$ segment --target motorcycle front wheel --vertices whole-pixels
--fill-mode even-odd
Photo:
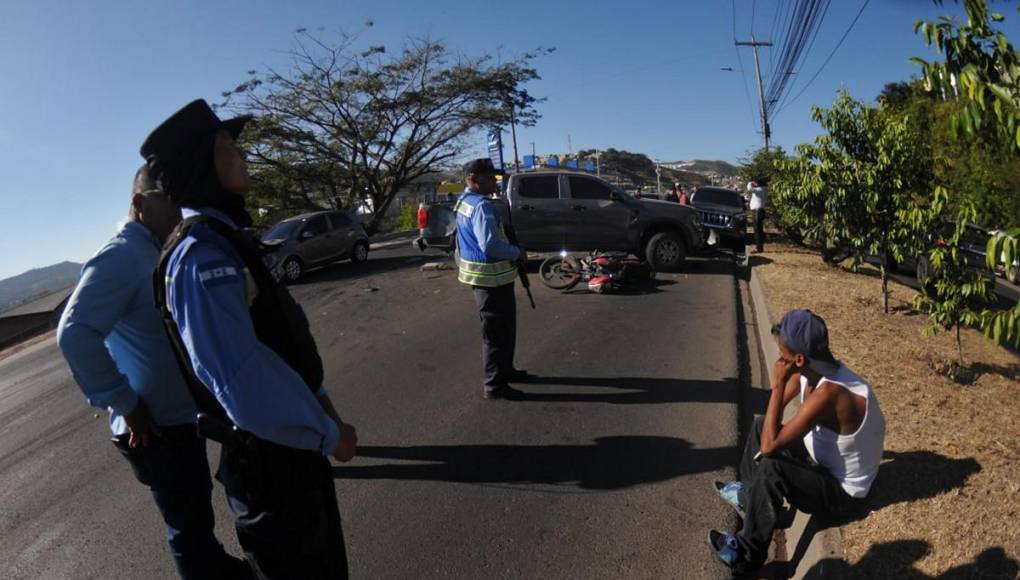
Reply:
[[[539,271],[540,277],[543,284],[550,288],[558,290],[564,290],[572,288],[581,280],[581,275],[580,264],[576,258],[570,257],[553,256],[544,260],[540,266]]]

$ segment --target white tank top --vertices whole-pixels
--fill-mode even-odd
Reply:
[[[840,387],[867,399],[865,416],[857,431],[848,435],[841,435],[818,424],[804,436],[804,443],[811,457],[830,472],[839,482],[848,495],[857,498],[864,498],[877,474],[883,450],[885,429],[885,420],[873,391],[869,384],[841,362],[838,369],[832,377],[823,377],[818,386],[829,383],[825,388]],[[800,400],[803,404],[807,379],[801,376]]]

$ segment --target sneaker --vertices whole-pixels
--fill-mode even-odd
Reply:
[[[508,386],[502,386],[494,389],[488,389],[484,390],[484,398],[491,400],[522,400],[526,393]]]
[[[719,560],[730,569],[744,562],[742,549],[734,534],[725,533],[710,529],[708,537],[709,544]]]
[[[740,494],[743,489],[743,484],[739,481],[735,481],[725,484],[717,480],[714,484],[719,496],[737,512],[740,517],[745,517],[745,513],[743,507],[740,503]]]

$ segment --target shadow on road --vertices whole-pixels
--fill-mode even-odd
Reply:
[[[1011,580],[1017,578],[1020,571],[1020,563],[1008,556],[1002,547],[991,547],[978,554],[973,561],[956,566],[937,576],[931,576],[914,568],[913,564],[931,553],[931,546],[927,541],[916,539],[894,541],[873,545],[857,564],[851,565],[841,559],[825,559],[818,562],[805,574],[804,578],[894,578],[902,580],[961,580],[978,578]]]
[[[631,377],[539,377],[532,378],[522,389],[525,393],[522,401],[548,402],[631,404],[649,404],[695,402],[722,403],[733,403],[738,400],[739,386],[736,378],[725,380],[698,380]],[[562,386],[598,387],[616,390],[608,392],[542,392],[535,388],[542,385]],[[750,389],[744,395],[752,399],[747,403],[756,408],[764,407],[768,401],[769,392],[761,389]]]
[[[365,262],[359,264],[345,261],[329,265],[319,269],[310,271],[297,281],[292,283],[291,286],[301,286],[316,283],[346,280],[354,280],[385,272],[411,268],[417,268],[429,261],[443,261],[449,259],[441,254],[434,255],[423,254],[410,256],[404,255],[375,257],[371,257]]]
[[[348,479],[386,479],[440,481],[463,483],[542,484],[570,486],[588,490],[617,490],[638,485],[665,481],[685,475],[715,471],[733,465],[737,452],[735,447],[695,449],[684,439],[656,436],[615,436],[595,439],[592,445],[446,445],[399,447],[367,446],[358,448],[358,456],[406,461],[430,462],[425,464],[400,464],[334,467],[334,477]]]

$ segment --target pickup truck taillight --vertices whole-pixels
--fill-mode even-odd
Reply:
[[[419,207],[417,216],[418,224],[419,229],[423,229],[427,228],[428,224],[428,213],[425,207],[422,205]]]

